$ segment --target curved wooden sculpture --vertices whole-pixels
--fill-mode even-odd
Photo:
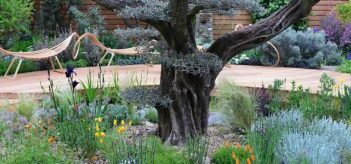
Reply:
[[[274,44],[269,41],[267,41],[267,44],[273,48],[276,54],[276,60],[274,64],[275,65],[270,66],[273,67],[275,67],[279,65],[280,59],[280,54],[277,48],[275,47],[277,46],[272,45]],[[234,31],[237,31],[245,28],[246,27],[241,24],[237,24],[235,27]],[[250,23],[249,27],[251,25]]]
[[[72,33],[69,37],[57,45],[51,48],[46,48],[41,50],[28,52],[13,52],[5,50],[4,49],[0,47],[0,53],[4,55],[5,56],[13,56],[13,58],[4,76],[4,77],[8,77],[8,74],[15,61],[18,59],[19,61],[15,72],[13,76],[13,78],[15,78],[18,72],[23,60],[28,60],[37,61],[41,60],[48,59],[53,70],[57,72],[63,72],[63,69],[61,64],[57,56],[59,54],[68,48],[68,47],[73,39],[77,38],[80,36],[76,33]],[[56,58],[55,59],[61,70],[62,71],[57,71],[55,68],[52,58]]]
[[[78,55],[81,42],[82,39],[85,38],[89,39],[93,45],[94,45],[102,49],[103,52],[105,52],[99,63],[100,64],[102,63],[105,58],[108,54],[111,54],[111,59],[110,57],[108,65],[109,67],[115,55],[119,55],[117,54],[124,55],[132,55],[130,56],[140,55],[137,50],[137,47],[133,47],[124,49],[112,49],[107,47],[100,42],[94,34],[90,33],[85,33],[79,37],[74,47],[73,59],[76,59]]]

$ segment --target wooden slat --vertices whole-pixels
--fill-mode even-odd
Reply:
[[[249,13],[245,11],[240,11],[237,15],[233,16],[213,14],[213,28],[214,38],[218,38],[219,36],[224,34],[225,32],[229,32],[237,24],[242,24],[247,25],[251,23],[251,18]],[[312,8],[311,16],[308,17],[309,23],[310,26],[314,26],[319,27],[320,23],[320,20],[324,18],[329,12],[333,8],[338,4],[345,3],[349,0],[322,0]],[[126,27],[122,19],[117,16],[114,12],[99,5],[100,12],[105,20],[107,30],[113,30],[117,27],[124,28]],[[83,12],[87,12],[90,7],[97,5],[94,1],[90,0],[82,0],[82,5],[78,8]],[[36,8],[38,8],[41,0],[34,0]],[[69,18],[65,16],[65,20],[68,22]],[[67,9],[67,5],[63,8]],[[134,25],[134,22],[129,24]]]

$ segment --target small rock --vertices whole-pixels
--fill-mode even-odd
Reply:
[[[214,125],[224,125],[225,123],[224,117],[225,117],[222,113],[218,112],[211,112],[209,117],[208,122],[209,126]]]

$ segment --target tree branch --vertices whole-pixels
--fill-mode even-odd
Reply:
[[[171,31],[173,36],[171,45],[170,46],[174,48],[178,51],[180,50],[182,51],[188,47],[184,47],[187,42],[189,34],[188,31],[188,21],[187,17],[188,7],[188,0],[170,0],[169,5],[171,10],[170,15],[172,19],[170,21],[170,25],[171,29],[168,29]]]
[[[249,49],[254,48],[264,43],[280,33],[294,23],[298,21],[302,18],[307,16],[310,12],[312,8],[319,0],[292,0],[290,3],[267,18],[253,25],[239,31],[234,32],[225,35],[215,41],[208,50],[208,52],[217,54],[221,58],[224,63],[228,62],[232,57],[244,51]]]
[[[112,10],[120,10],[126,7],[127,6],[131,6],[135,4],[135,1],[125,0],[92,0],[94,1],[98,4],[105,7],[106,8]]]

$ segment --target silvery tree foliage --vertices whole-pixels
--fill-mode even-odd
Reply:
[[[128,19],[149,20],[154,21],[170,21],[171,18],[169,14],[170,13],[169,4],[169,0],[131,0],[124,3],[127,3],[126,7],[120,10],[115,10],[116,13],[125,18]],[[190,0],[189,5],[190,13],[194,9],[195,11],[200,10],[204,10],[212,12],[215,12],[223,14],[233,14],[240,9],[246,10],[250,12],[260,12],[264,9],[258,4],[256,0]]]
[[[254,0],[193,0],[193,2],[192,2],[195,7],[201,8],[209,12],[214,12],[224,14],[234,14],[239,10],[237,9],[242,9],[247,11],[250,12],[262,12],[264,9]]]
[[[168,1],[166,0],[131,0],[131,2],[134,6],[127,6],[123,9],[121,11],[117,11],[117,13],[124,17],[124,18],[129,19],[148,20],[156,20],[156,21],[160,20],[164,21],[168,21],[172,18],[169,17],[168,10],[169,12],[168,5]]]

